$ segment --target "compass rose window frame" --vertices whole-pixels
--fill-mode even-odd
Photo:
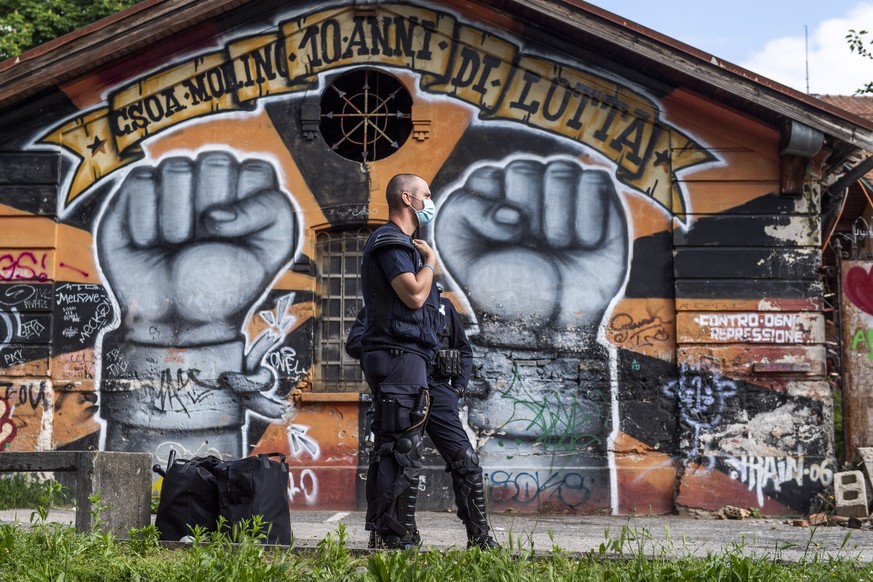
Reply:
[[[397,152],[412,137],[420,140],[418,122],[413,120],[413,97],[399,78],[383,70],[370,67],[357,67],[330,78],[317,103],[308,100],[301,113],[304,136],[311,140],[320,135],[328,147],[343,158],[364,164],[384,159]]]

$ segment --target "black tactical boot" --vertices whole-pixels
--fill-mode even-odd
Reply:
[[[468,536],[467,549],[477,547],[483,550],[500,549],[500,544],[489,535],[487,534],[483,536]]]
[[[386,549],[409,550],[416,549],[419,548],[410,536],[401,537],[394,534],[387,534],[381,537],[382,542],[380,547]]]
[[[487,521],[484,485],[481,472],[466,474],[466,483],[469,487],[466,506],[467,512],[463,516],[459,510],[459,515],[465,523],[468,539],[467,548],[478,547],[482,549],[496,549],[500,547],[489,533],[489,526]]]

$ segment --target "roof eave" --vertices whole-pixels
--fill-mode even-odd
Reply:
[[[248,0],[144,0],[127,9],[34,48],[0,63],[0,109],[20,103],[31,96],[87,73],[104,63],[116,60],[217,15],[237,7]]]
[[[502,2],[498,1],[501,8],[558,30],[574,29],[592,42],[608,49],[611,54],[644,61],[653,69],[667,71],[675,78],[681,78],[684,84],[705,96],[716,98],[720,101],[729,101],[732,106],[772,122],[782,118],[792,119],[861,149],[873,152],[873,122],[694,48],[580,0],[507,0]]]
[[[579,0],[492,0],[500,9],[557,30],[584,36],[588,40],[628,59],[641,60],[650,66],[676,78],[703,95],[713,97],[772,122],[782,117],[797,121],[853,146],[873,152],[873,122],[792,89]],[[251,0],[144,0],[128,9],[0,63],[0,108],[9,107],[51,87],[85,74],[99,65],[144,48],[185,29],[244,4]]]

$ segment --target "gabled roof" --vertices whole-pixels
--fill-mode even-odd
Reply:
[[[873,152],[873,122],[857,114],[770,80],[609,12],[578,0],[481,0],[485,4],[504,12],[512,20],[514,32],[526,34],[545,31],[568,52],[576,50],[581,54],[606,61],[623,63],[628,70],[644,71],[648,76],[683,85],[718,102],[724,103],[771,124],[795,120],[854,147]],[[119,60],[162,40],[187,30],[213,17],[244,6],[245,11],[263,8],[264,0],[144,0],[133,7],[0,63],[0,108],[12,107],[41,92],[86,73],[106,63]],[[441,0],[443,4],[462,10],[475,4],[475,0]],[[372,0],[356,0],[359,5]]]

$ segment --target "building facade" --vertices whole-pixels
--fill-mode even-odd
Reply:
[[[871,124],[579,2],[173,2],[146,0],[126,12],[0,66],[0,440],[6,450],[83,449],[151,452],[162,463],[172,448],[182,457],[280,452],[288,457],[292,509],[352,509],[363,506],[367,389],[357,364],[341,348],[359,308],[360,252],[371,229],[387,220],[384,188],[393,174],[412,171],[429,181],[438,210],[432,226],[419,233],[438,251],[437,277],[465,318],[475,353],[474,373],[463,413],[485,469],[492,511],[655,513],[740,506],[774,515],[804,513],[837,471],[820,275],[823,222],[831,196],[853,178],[873,140]],[[453,502],[440,456],[429,448],[418,507],[442,510]]]

